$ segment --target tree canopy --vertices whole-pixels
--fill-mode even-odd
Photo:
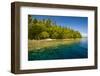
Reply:
[[[64,39],[75,38],[73,39],[77,38],[81,38],[82,36],[80,32],[72,29],[71,28],[63,27],[59,25],[58,26],[54,20],[54,22],[49,19],[37,20],[39,19],[33,18],[32,17],[30,14],[28,17],[28,38],[31,39],[36,39],[37,40],[50,38],[53,39]]]

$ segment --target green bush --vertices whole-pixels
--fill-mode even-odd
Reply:
[[[41,32],[39,35],[40,39],[44,39],[49,38],[49,33],[44,31],[45,32]]]
[[[59,34],[56,32],[54,32],[51,36],[52,39],[57,39]]]

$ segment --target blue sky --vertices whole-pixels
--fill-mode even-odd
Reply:
[[[32,15],[33,18],[36,18],[40,20],[45,19],[50,19],[54,22],[56,22],[56,24],[57,24],[64,27],[69,27],[77,31],[79,31],[84,37],[84,35],[87,36],[88,30],[88,17],[82,17],[68,16],[54,16],[48,15],[50,16],[44,15]]]

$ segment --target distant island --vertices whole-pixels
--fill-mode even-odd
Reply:
[[[36,40],[49,39],[49,40],[52,39],[71,39],[82,38],[82,36],[80,32],[73,29],[67,27],[63,27],[60,25],[56,24],[56,22],[51,20],[52,19],[44,19],[40,20],[36,18],[33,18],[30,14],[28,17],[28,39],[30,40],[34,40],[32,39]]]

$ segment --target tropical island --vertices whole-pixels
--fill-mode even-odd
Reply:
[[[60,44],[68,44],[74,41],[78,41],[81,37],[82,39],[82,36],[80,32],[70,28],[66,27],[62,27],[61,25],[57,25],[55,21],[51,21],[50,19],[45,19],[39,20],[35,18],[31,18],[33,17],[30,15],[28,17],[28,46],[29,50],[44,48],[45,47],[56,46]]]
[[[52,39],[72,39],[81,38],[82,36],[80,32],[70,28],[64,27],[60,26],[62,25],[57,25],[56,22],[54,22],[49,19],[47,19],[39,20],[35,18],[33,19],[31,15],[29,15],[28,20],[28,39],[32,40],[32,39],[36,40],[49,39],[47,38]]]

